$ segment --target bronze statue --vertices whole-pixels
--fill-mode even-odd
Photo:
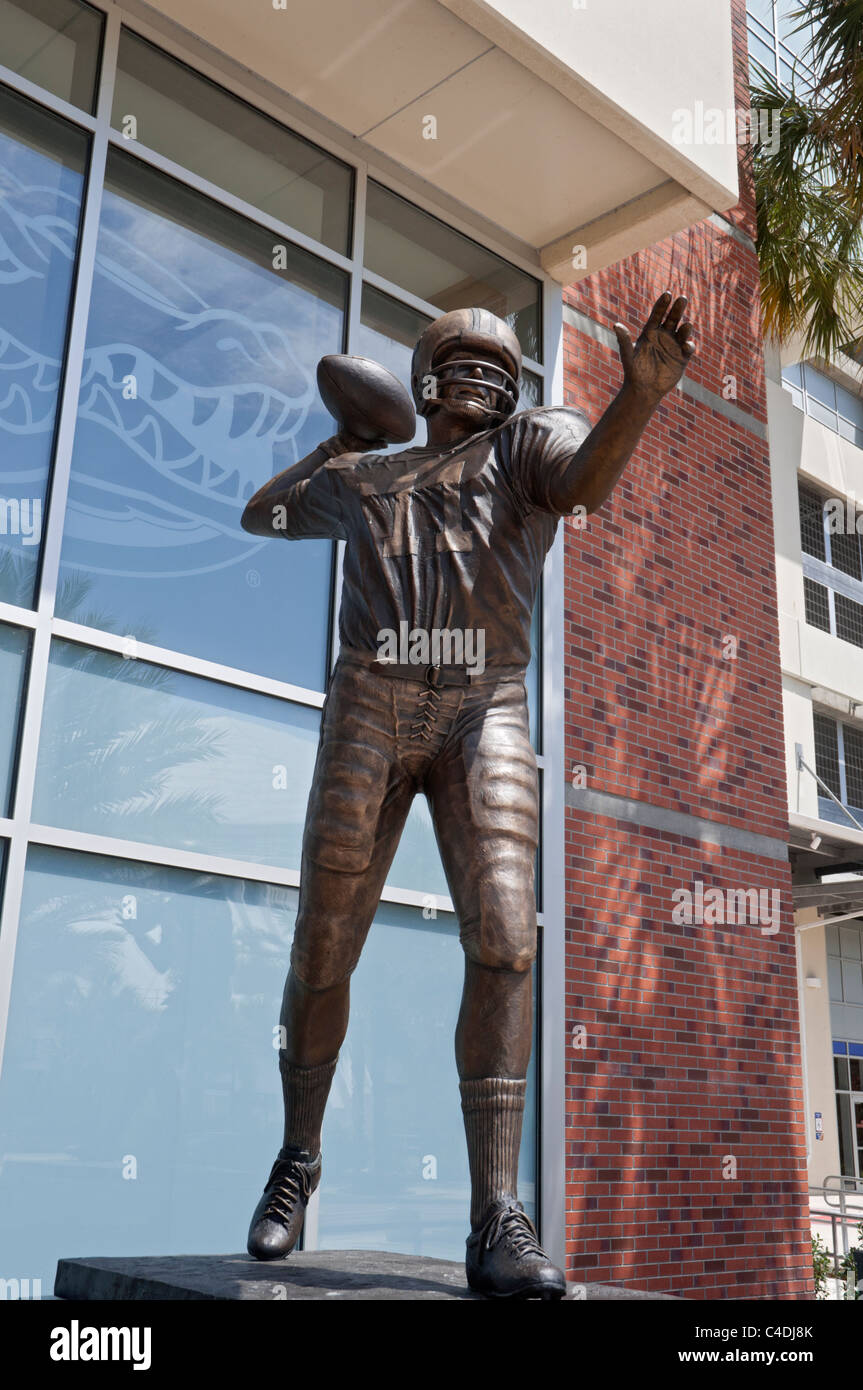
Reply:
[[[517,1196],[517,1168],[531,1036],[531,967],[536,949],[534,865],[538,836],[538,788],[524,686],[531,618],[542,567],[560,518],[580,507],[592,513],[610,496],[659,400],[678,383],[694,350],[684,300],[665,292],[657,302],[634,346],[625,326],[615,325],[625,380],[594,429],[579,409],[539,408],[516,413],[522,352],[511,327],[484,309],[456,310],[434,321],[417,343],[412,362],[412,396],[428,427],[428,444],[384,455],[380,445],[412,438],[414,421],[393,378],[365,359],[325,358],[318,376],[323,396],[339,422],[339,433],[261,488],[247,504],[242,525],[257,536],[339,537],[347,541],[340,618],[340,654],[329,683],[304,835],[299,909],[281,1016],[285,1041],[279,1057],[285,1108],[284,1142],[252,1220],[247,1249],[258,1260],[284,1258],[298,1241],[308,1199],[321,1178],[320,1136],[325,1104],[348,1023],[349,987],[413,798],[421,790],[427,795],[465,952],[465,982],[455,1042],[472,1189],[466,1268],[469,1287],[488,1296],[560,1298],[566,1279],[545,1254]]]

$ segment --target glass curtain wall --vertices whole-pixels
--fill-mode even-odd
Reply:
[[[262,483],[334,432],[314,387],[319,356],[341,350],[375,357],[407,382],[412,343],[434,315],[460,305],[484,304],[509,321],[523,342],[527,402],[546,400],[540,281],[368,175],[366,167],[316,143],[196,71],[118,15],[75,0],[0,0],[0,635],[0,869],[4,873],[0,947],[0,1277],[40,1278],[49,1290],[59,1256],[238,1251],[281,1134],[276,1023],[296,911],[301,834],[333,644],[340,548],[320,540],[285,546],[248,536],[239,525],[244,502]],[[426,804],[416,801],[354,984],[352,1017],[325,1124],[326,1177],[309,1222],[309,1242],[462,1257],[467,1229],[468,1176],[452,1041],[464,963]],[[536,1210],[537,1116],[532,1070],[521,1162],[524,1205]],[[534,736],[541,756],[538,649],[528,675]]]

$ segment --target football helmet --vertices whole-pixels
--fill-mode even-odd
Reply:
[[[482,385],[490,394],[491,404],[479,406],[495,419],[504,419],[515,411],[518,402],[521,367],[521,350],[517,337],[509,325],[488,310],[473,308],[450,311],[432,322],[419,339],[412,357],[411,387],[418,414],[425,416],[440,402],[440,388],[445,385]],[[442,364],[439,357],[455,348],[460,350],[460,356]],[[482,382],[467,373],[482,369]],[[427,390],[430,379],[434,390]]]

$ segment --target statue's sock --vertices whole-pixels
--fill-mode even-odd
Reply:
[[[326,1104],[338,1058],[312,1067],[300,1066],[289,1062],[283,1049],[279,1051],[279,1064],[283,1093],[285,1118],[283,1150],[317,1156],[321,1146],[321,1129]]]
[[[471,1226],[476,1230],[491,1202],[504,1198],[516,1200],[518,1161],[527,1081],[493,1077],[460,1082],[460,1088],[466,1135],[471,1179]]]

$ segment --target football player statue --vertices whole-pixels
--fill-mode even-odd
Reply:
[[[346,542],[340,615],[340,653],[330,679],[304,833],[298,915],[281,1015],[284,1140],[249,1228],[248,1251],[262,1261],[287,1256],[299,1239],[307,1202],[321,1179],[321,1122],[349,1015],[349,987],[415,793],[425,792],[459,925],[466,974],[454,1043],[472,1183],[466,1266],[470,1288],[489,1297],[558,1298],[566,1293],[565,1275],[549,1261],[517,1196],[517,1171],[532,1031],[531,968],[536,949],[535,857],[538,840],[538,787],[525,690],[531,621],[543,564],[561,518],[580,508],[591,514],[610,496],[659,401],[680,381],[693,350],[683,299],[664,293],[634,344],[624,326],[615,325],[623,371],[622,387],[594,428],[577,408],[532,408],[516,414],[522,353],[512,328],[484,308],[449,311],[426,328],[413,353],[411,385],[416,408],[427,420],[428,443],[387,454],[381,446],[413,437],[413,409],[394,377],[364,358],[325,357],[317,375],[324,399],[339,423],[339,433],[261,488],[246,505],[242,525],[256,536],[340,538]]]

